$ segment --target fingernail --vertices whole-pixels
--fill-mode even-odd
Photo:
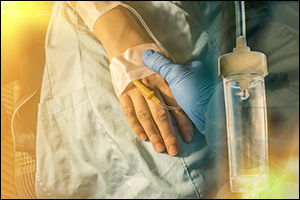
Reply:
[[[159,152],[161,152],[165,150],[165,148],[163,144],[159,142],[157,143],[156,144],[156,150]]]
[[[177,146],[173,145],[170,145],[168,149],[169,154],[172,155],[176,155],[178,153],[178,149]]]
[[[189,133],[185,133],[184,138],[185,138],[185,142],[191,142],[192,138],[191,134]]]
[[[143,133],[140,134],[140,139],[142,140],[146,140],[147,138],[147,136]]]

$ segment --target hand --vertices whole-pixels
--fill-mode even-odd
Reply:
[[[124,113],[131,127],[136,135],[143,140],[149,138],[154,148],[158,152],[163,152],[167,147],[167,150],[170,155],[176,155],[179,151],[178,142],[169,112],[156,105],[151,101],[147,100],[135,86],[130,82],[119,97],[119,100]],[[153,43],[153,41],[146,36],[127,9],[121,6],[117,6],[99,17],[95,22],[93,28],[93,32],[103,45],[108,55],[109,61],[114,57],[123,53],[128,49],[147,43]],[[155,96],[159,98],[162,103],[165,100],[168,105],[174,106],[178,106],[167,84],[157,73],[140,80],[143,84],[155,93]],[[193,135],[193,128],[191,122],[185,113],[182,110],[173,112],[174,117],[177,122],[179,131],[182,137],[185,142],[190,142]]]
[[[211,68],[207,66],[201,61],[196,61],[189,63],[185,65],[181,65],[173,62],[158,52],[153,50],[146,50],[143,54],[143,61],[148,67],[156,72],[162,76],[168,83],[172,93],[180,106],[185,112],[196,126],[198,130],[202,132],[205,128],[205,123],[206,119],[205,114],[209,102],[215,90],[216,81],[215,80],[216,74],[215,76]]]
[[[173,156],[179,153],[179,148],[178,142],[172,122],[171,117],[168,111],[152,102],[152,101],[145,98],[137,87],[130,83],[126,88],[119,98],[120,103],[126,118],[134,132],[140,140],[145,140],[148,138],[157,152],[163,152],[167,148],[168,153]],[[154,92],[156,97],[162,102],[166,103],[168,105],[178,107],[178,105],[173,96],[168,85],[162,77],[156,73],[140,80],[145,86]],[[171,111],[177,123],[181,137],[186,142],[190,142],[193,137],[193,127],[191,122],[187,115],[181,110]]]

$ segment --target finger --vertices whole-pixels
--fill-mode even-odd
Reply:
[[[193,126],[191,121],[185,112],[181,109],[179,110],[173,110],[171,111],[173,115],[178,126],[179,131],[182,139],[183,139],[184,142],[188,143],[192,141],[193,137]],[[160,92],[167,105],[174,107],[179,107],[179,106],[172,94],[170,88],[167,86],[165,86],[160,88]]]
[[[142,140],[146,140],[147,138],[145,131],[136,116],[134,106],[130,97],[126,94],[122,94],[121,96],[120,94],[119,100],[124,114],[132,129],[138,138]]]
[[[193,129],[193,125],[190,119],[185,112],[181,109],[179,110],[173,110],[171,111],[178,126],[179,131],[180,135],[184,142],[188,143],[192,141],[194,133]],[[155,83],[156,82],[159,86],[159,90],[162,96],[167,105],[174,107],[180,107],[173,96],[168,84],[166,82],[162,77],[157,74]]]
[[[151,111],[154,121],[156,124],[164,141],[165,145],[167,148],[168,153],[173,156],[177,155],[179,151],[179,147],[176,135],[171,119],[169,112],[163,108],[148,100],[149,107]],[[156,97],[163,103],[163,99],[157,89],[154,92]]]
[[[154,148],[157,152],[162,152],[165,150],[165,146],[163,140],[155,123],[152,117],[151,112],[149,109],[148,104],[146,100],[142,94],[141,94],[137,88],[136,89],[135,91],[131,92],[130,97],[133,103],[135,110],[136,115],[139,122],[141,124]]]

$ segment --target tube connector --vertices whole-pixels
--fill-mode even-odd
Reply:
[[[139,88],[139,89],[146,98],[147,99],[149,99],[157,105],[159,105],[165,109],[170,110],[179,110],[182,108],[180,107],[176,107],[165,105],[164,103],[160,103],[162,102],[154,95],[154,91],[149,90],[148,88],[139,81],[137,80],[135,80],[131,82],[135,85],[135,86]]]
[[[241,36],[242,37],[237,37],[236,40],[236,46],[233,50],[233,52],[242,51],[250,51],[250,49],[247,45],[246,43],[246,39],[245,38]]]
[[[139,88],[139,89],[146,98],[146,99],[150,99],[151,100],[157,105],[159,105],[160,101],[154,94],[154,92],[150,90],[144,85],[139,81],[137,80],[135,80],[131,82],[135,85],[135,86]]]
[[[267,69],[267,65],[266,56],[262,53],[260,52],[250,51],[250,48],[246,46],[246,42],[245,38],[241,36],[236,39],[236,47],[234,48],[232,53],[225,54],[219,57],[218,62],[219,75],[221,78],[225,78],[227,76],[231,74],[236,74],[241,73],[245,74],[250,73],[255,73],[263,75],[261,76],[265,76],[268,74]]]

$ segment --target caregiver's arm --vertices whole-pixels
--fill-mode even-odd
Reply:
[[[168,153],[171,155],[176,155],[179,151],[178,141],[174,130],[169,112],[156,105],[151,101],[144,98],[140,91],[131,82],[119,97],[120,103],[124,113],[131,127],[137,136],[142,140],[149,138],[154,148],[158,152],[163,152],[167,148]],[[136,46],[148,43],[154,43],[143,32],[127,10],[127,9],[121,6],[117,6],[99,17],[95,22],[93,28],[94,33],[103,45],[111,62],[112,58],[124,52],[128,49],[132,48]],[[156,73],[144,78],[140,81],[150,89],[154,91],[156,96],[162,101],[172,106],[178,106],[167,84],[163,78]],[[185,113],[182,110],[173,112],[174,117],[178,125],[179,130],[184,141],[190,142],[193,136],[193,130],[191,122]]]

